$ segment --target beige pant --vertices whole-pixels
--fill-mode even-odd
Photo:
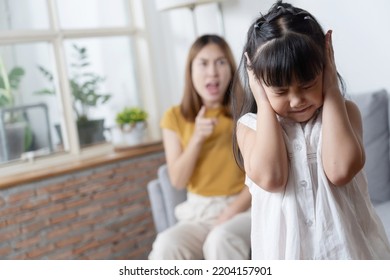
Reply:
[[[172,260],[177,259],[206,259],[213,260],[244,259],[249,259],[250,255],[250,230],[251,222],[249,210],[245,212],[238,214],[228,221],[215,227],[213,226],[220,213],[236,198],[236,196],[210,197],[205,197],[189,193],[187,201],[177,206],[175,212],[178,222],[177,224],[162,232],[158,235],[153,245],[152,251],[149,256],[149,259],[159,260],[164,259]]]

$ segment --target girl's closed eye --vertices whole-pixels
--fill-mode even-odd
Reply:
[[[288,88],[282,88],[276,87],[272,87],[272,90],[275,95],[286,95],[284,94],[288,93]]]
[[[316,84],[316,81],[312,82],[314,81],[307,83],[306,83],[302,85],[301,84],[301,88],[305,90],[313,88]]]
[[[316,77],[316,78],[310,81],[302,83],[301,86],[302,89],[305,90],[310,89],[314,87],[318,84],[319,78],[320,77]]]

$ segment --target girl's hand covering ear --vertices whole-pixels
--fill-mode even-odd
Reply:
[[[249,83],[250,88],[258,105],[261,102],[268,101],[266,94],[261,82],[258,80],[254,74],[253,70],[251,66],[251,63],[248,56],[246,52],[244,54],[246,58],[247,62],[247,67],[246,67]]]
[[[337,71],[334,56],[334,52],[332,42],[332,30],[330,30],[326,33],[325,38],[326,50],[325,54],[326,56],[326,60],[323,75],[323,88],[324,96],[331,92],[340,92],[338,82]]]

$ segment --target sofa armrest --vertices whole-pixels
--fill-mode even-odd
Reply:
[[[174,213],[175,207],[179,204],[183,202],[187,199],[187,193],[186,189],[179,190],[173,187],[170,181],[168,173],[167,167],[164,163],[164,165],[160,166],[158,171],[158,175],[159,181],[161,185],[162,193],[165,204],[167,216],[168,225],[170,226],[174,225],[177,221]]]
[[[152,215],[156,230],[158,233],[164,230],[169,227],[168,221],[167,219],[165,203],[163,197],[161,186],[157,178],[154,180],[150,181],[147,186],[147,189],[151,206]]]

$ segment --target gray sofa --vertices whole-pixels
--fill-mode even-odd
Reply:
[[[384,225],[387,234],[390,240],[390,155],[389,144],[390,140],[389,101],[389,95],[384,89],[379,91],[362,94],[353,94],[348,97],[356,103],[360,109],[363,120],[364,135],[363,135],[366,152],[366,163],[365,168],[367,176],[369,188],[369,193],[376,210]],[[148,189],[154,221],[158,233],[177,222],[174,214],[174,207],[179,203],[186,199],[186,190],[178,191],[171,186],[165,164],[158,169],[158,178],[148,183]]]
[[[158,170],[157,179],[150,181],[147,186],[148,193],[150,201],[153,218],[156,230],[158,233],[175,224],[177,220],[174,214],[174,210],[175,206],[182,202],[186,200],[187,193],[185,189],[181,190],[177,190],[171,185],[169,177],[167,170],[167,166],[165,165],[160,166]]]
[[[377,213],[383,222],[388,237],[390,240],[390,152],[389,148],[390,142],[389,99],[389,95],[386,90],[377,90],[379,91],[361,94],[354,94],[347,96],[358,105],[363,119],[363,138],[366,155],[366,161],[365,168],[367,176],[369,193]]]

